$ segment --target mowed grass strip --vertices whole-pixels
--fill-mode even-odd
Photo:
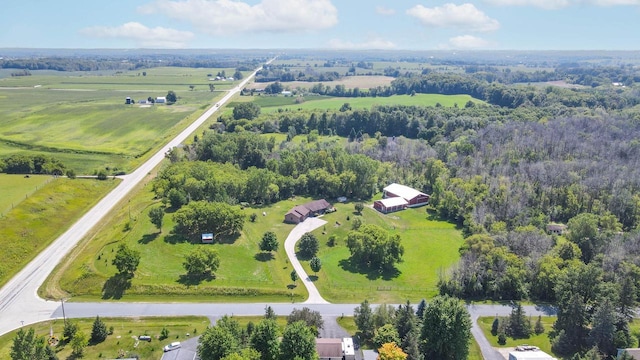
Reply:
[[[147,213],[152,206],[162,206],[154,197],[149,185],[128,202],[126,206],[110,214],[110,221],[100,228],[94,236],[75,250],[68,263],[55,271],[63,271],[51,278],[60,279],[59,289],[76,301],[115,300],[164,302],[169,301],[266,302],[280,302],[301,301],[307,298],[306,290],[299,280],[296,287],[291,287],[290,273],[292,269],[284,250],[284,240],[294,226],[283,223],[284,214],[296,204],[310,200],[304,199],[283,201],[265,208],[244,208],[247,217],[254,212],[258,216],[255,222],[246,221],[242,235],[233,239],[224,239],[222,243],[208,244],[193,243],[171,233],[173,226],[172,213],[165,214],[162,234],[151,224]],[[205,246],[216,248],[220,256],[220,266],[213,278],[195,282],[185,280],[183,264],[186,255]],[[125,289],[116,289],[104,285],[117,271],[111,263],[121,242],[141,253],[141,261],[130,286]],[[259,242],[265,231],[273,231],[277,234],[280,245],[279,250],[270,256],[259,251]],[[56,297],[55,291],[41,289],[41,296]]]
[[[126,358],[137,356],[141,360],[156,360],[161,358],[163,353],[163,346],[175,341],[184,341],[195,336],[202,334],[210,323],[209,319],[205,317],[186,316],[180,317],[151,317],[129,318],[101,318],[108,329],[113,326],[113,334],[109,335],[105,341],[101,343],[87,346],[84,351],[84,359],[96,359],[100,358],[115,359],[122,355]],[[54,337],[62,338],[64,326],[64,321],[59,319],[39,323],[24,327],[25,331],[32,327],[38,336],[44,336],[47,340],[52,329]],[[0,358],[9,360],[12,343],[18,330],[0,336]],[[70,319],[76,324],[82,332],[90,339],[94,318]],[[71,358],[72,347],[68,345],[55,347],[58,358],[63,359]],[[169,333],[168,339],[159,340],[160,333],[165,326]],[[139,335],[148,335],[153,339],[149,342],[136,340]]]
[[[18,205],[36,191],[50,181],[54,179],[52,176],[40,175],[33,175],[28,177],[28,178],[23,175],[4,174],[0,174],[0,217],[5,214],[14,207]]]
[[[115,180],[104,181],[76,179],[57,178],[42,187],[0,218],[0,246],[4,259],[0,264],[0,287],[4,284],[39,253],[61,234],[119,182]]]
[[[335,204],[337,212],[322,216],[328,222],[325,227],[315,230],[314,234],[318,237],[320,244],[319,257],[322,263],[322,269],[318,274],[315,283],[323,297],[330,302],[345,303],[358,303],[366,299],[373,303],[401,303],[407,300],[417,303],[424,298],[430,298],[438,294],[437,285],[439,275],[459,260],[459,248],[463,241],[461,232],[451,223],[433,219],[426,213],[425,208],[415,208],[389,214],[381,214],[370,207],[372,202],[368,201],[361,215],[356,215],[353,203]],[[387,272],[370,271],[351,262],[349,250],[346,245],[346,236],[352,228],[352,223],[357,218],[361,219],[363,224],[375,224],[394,234],[400,234],[405,251],[402,262],[396,265],[396,270]],[[334,234],[337,239],[336,245],[332,247],[327,244],[328,240]],[[314,275],[306,260],[303,264],[309,275]]]

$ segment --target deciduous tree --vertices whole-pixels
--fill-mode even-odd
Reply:
[[[314,256],[310,261],[310,263],[309,264],[312,271],[317,274],[321,269],[322,265],[321,260],[317,257]]]
[[[279,335],[278,326],[275,320],[267,318],[259,322],[255,327],[252,333],[250,342],[253,348],[261,354],[261,360],[277,360],[279,353],[279,344],[278,337]]]
[[[304,360],[313,360],[317,358],[317,354],[315,346],[315,337],[311,329],[302,321],[297,321],[287,326],[284,331],[280,345],[280,360],[289,360],[298,358]]]
[[[113,260],[112,259],[112,264],[117,268],[120,274],[128,276],[133,276],[139,264],[141,256],[139,251],[134,250],[128,247],[126,244],[122,243],[119,247]]]
[[[186,256],[183,266],[187,272],[188,275],[199,276],[214,274],[219,267],[220,261],[218,253],[215,249],[207,248],[200,248],[191,252],[190,254]]]
[[[382,344],[382,346],[378,348],[378,360],[405,360],[408,356],[402,349],[397,346],[395,342],[388,343]]]
[[[470,316],[467,310],[464,306],[458,299],[446,296],[437,296],[430,302],[425,311],[424,320],[422,328],[421,337],[423,342],[422,355],[427,359],[460,360],[467,359],[468,355],[468,347],[471,336],[471,323]]]
[[[319,247],[319,243],[315,235],[310,233],[306,233],[302,235],[302,236],[298,244],[299,253],[302,258],[309,259],[313,257],[317,254]]]
[[[152,207],[149,211],[148,215],[152,224],[156,226],[160,233],[162,232],[162,228],[164,213],[164,209],[160,206],[156,206],[158,207]]]
[[[261,251],[270,252],[279,250],[278,249],[279,244],[277,238],[277,237],[275,233],[271,231],[268,231],[263,234],[261,241],[259,245]]]

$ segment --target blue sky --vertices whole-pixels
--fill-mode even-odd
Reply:
[[[111,0],[107,1],[83,0],[25,0],[7,2],[0,7],[0,47],[48,48],[261,48],[383,49],[432,50],[436,49],[539,50],[640,50],[640,0],[482,0],[464,1],[398,0],[392,1],[366,0]]]

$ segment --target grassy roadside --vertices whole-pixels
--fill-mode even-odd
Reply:
[[[116,186],[119,181],[115,180],[100,181],[91,179],[80,179],[56,178],[32,194],[0,218],[0,246],[3,250],[3,260],[0,264],[0,286],[3,285],[60,235],[105,195]]]
[[[140,360],[158,360],[162,355],[162,346],[174,341],[182,341],[202,333],[210,323],[209,319],[205,317],[185,316],[183,317],[151,317],[129,318],[102,318],[108,329],[113,326],[113,334],[109,335],[104,342],[86,347],[83,355],[85,359],[111,358],[130,357],[138,356]],[[56,338],[62,338],[64,323],[62,319],[57,319],[38,323],[24,328],[26,329],[33,327],[37,336],[45,336],[48,340],[51,330]],[[10,350],[17,330],[0,337],[0,358],[5,359],[10,358]],[[91,333],[92,325],[95,318],[83,318],[70,320],[79,325],[79,330],[89,338]],[[70,358],[72,348],[68,345],[55,347],[58,358],[63,359]],[[168,338],[160,340],[160,333],[165,326],[169,332]],[[153,339],[149,342],[143,341],[137,341],[136,336],[147,335]]]

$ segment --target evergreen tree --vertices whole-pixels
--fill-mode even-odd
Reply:
[[[595,312],[592,319],[592,327],[589,336],[590,342],[602,352],[610,356],[614,355],[616,352],[616,348],[614,343],[616,331],[615,323],[616,321],[616,315],[614,307],[610,299],[605,298]]]
[[[534,327],[534,331],[536,335],[539,335],[545,332],[545,329],[542,323],[541,316],[540,314],[539,316]]]
[[[97,344],[102,342],[106,340],[108,332],[106,325],[97,315],[93,323],[90,341],[93,344]]]
[[[354,308],[354,321],[361,335],[364,340],[368,340],[372,338],[374,334],[374,323],[373,314],[368,300],[364,300],[359,307]]]
[[[416,316],[417,314],[418,318],[422,320],[424,315],[424,312],[426,308],[427,304],[425,299],[422,299],[419,304],[416,311]]]
[[[528,338],[531,333],[531,326],[530,322],[526,316],[525,312],[521,304],[519,302],[513,309],[507,320],[506,333],[510,336],[515,339],[524,338]]]

